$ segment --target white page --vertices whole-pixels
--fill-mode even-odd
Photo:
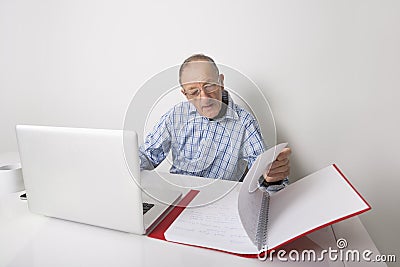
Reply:
[[[268,250],[273,248],[328,223],[361,211],[368,210],[368,206],[333,166],[329,166],[300,180],[273,194],[270,198],[268,229]],[[166,239],[170,241],[216,249],[241,254],[255,254],[259,252],[255,244],[255,235],[258,222],[261,198],[261,190],[257,188],[258,178],[264,171],[265,165],[254,163],[243,183],[233,189],[230,193],[220,200],[209,205],[195,208],[186,208],[172,224],[165,233]],[[287,144],[282,144],[275,148],[277,153],[272,156],[272,161]],[[271,158],[268,151],[256,160],[264,162],[265,158]]]
[[[166,240],[182,243],[195,245],[243,254],[257,254],[258,252],[255,242],[255,234],[247,235],[256,231],[262,197],[262,193],[258,188],[258,179],[269,167],[283,148],[287,146],[287,142],[274,147],[268,150],[259,156],[253,164],[240,187],[237,187],[224,198],[206,206],[197,208],[186,208],[182,213],[171,225],[165,233]],[[239,188],[243,188],[240,191],[239,197]],[[248,228],[245,231],[244,226]]]
[[[271,249],[285,242],[316,228],[349,215],[362,211],[367,210],[369,207],[354,190],[340,174],[333,165],[331,165],[297,181],[271,196],[270,203],[268,229],[268,249]]]
[[[254,254],[258,253],[257,249],[247,235],[240,221],[237,206],[237,201],[240,187],[238,186],[223,198],[211,204],[205,206],[185,209],[180,215],[171,225],[164,234],[167,240],[181,243],[194,245],[242,254]]]
[[[260,212],[261,208],[261,204],[263,196],[263,192],[259,188],[259,177],[269,168],[271,163],[274,162],[277,156],[287,145],[287,143],[283,143],[271,148],[259,156],[250,169],[243,181],[238,200],[238,208],[241,221],[249,237],[256,246],[256,235]]]

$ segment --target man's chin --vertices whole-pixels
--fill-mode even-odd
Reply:
[[[208,118],[210,119],[215,118],[218,114],[219,113],[215,110],[207,111],[208,110],[203,110],[202,114],[203,116]]]
[[[199,112],[202,116],[206,117],[210,119],[217,117],[221,108],[221,106],[216,103],[213,103],[207,106],[203,106],[200,108],[201,110],[201,112]],[[199,109],[197,110],[199,111]]]

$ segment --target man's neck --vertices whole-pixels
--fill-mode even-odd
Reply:
[[[229,102],[228,92],[224,90],[222,92],[222,99],[221,108],[217,116],[208,120],[212,121],[216,119],[218,119],[224,116],[225,116]]]

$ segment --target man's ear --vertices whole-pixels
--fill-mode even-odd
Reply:
[[[185,92],[183,88],[181,88],[181,92],[186,98],[186,96]]]
[[[224,76],[225,75],[221,74],[219,76],[219,81],[220,85],[222,88],[223,91],[224,87]]]

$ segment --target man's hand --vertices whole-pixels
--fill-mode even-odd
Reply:
[[[290,174],[289,157],[291,153],[291,149],[289,148],[284,148],[273,163],[272,162],[271,166],[263,176],[264,176],[265,181],[270,182],[276,182],[284,179]]]

